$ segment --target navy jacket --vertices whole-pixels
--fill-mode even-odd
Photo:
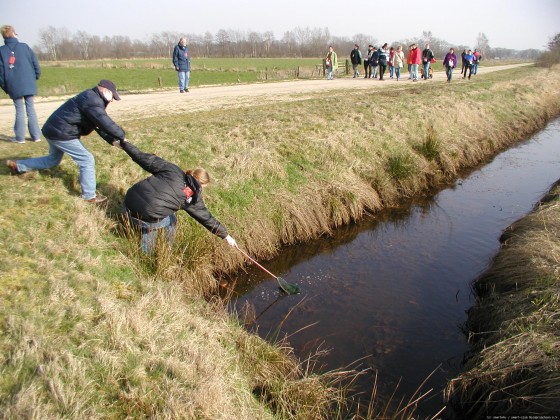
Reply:
[[[190,62],[190,51],[188,46],[183,47],[179,44],[175,46],[173,53],[173,63],[176,70],[183,72],[190,71],[191,67]]]
[[[41,72],[40,66],[37,58],[33,51],[27,44],[19,42],[17,38],[6,38],[4,46],[0,47],[0,87],[13,99],[20,98],[26,96],[33,96],[37,94],[37,80],[39,79]],[[10,68],[9,60],[12,55],[12,50],[15,58],[14,68]]]
[[[68,100],[55,111],[47,120],[42,129],[42,133],[47,139],[56,140],[73,140],[89,134],[94,130],[111,145],[114,140],[120,140],[125,138],[125,131],[113,121],[108,115],[106,111],[107,102],[96,86],[83,92]]]
[[[134,162],[153,175],[135,184],[127,191],[124,202],[125,206],[130,212],[132,216],[146,222],[154,223],[182,209],[208,230],[223,239],[228,235],[226,228],[213,216],[206,207],[201,196],[202,188],[196,179],[182,170],[178,166],[152,154],[142,152],[135,146],[128,142],[122,141],[121,146]],[[189,201],[185,191],[188,186],[193,194]]]

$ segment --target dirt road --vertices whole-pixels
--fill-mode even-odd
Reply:
[[[267,83],[221,86],[195,87],[188,93],[180,94],[177,90],[151,93],[131,94],[121,93],[122,100],[113,102],[108,108],[108,112],[118,123],[150,116],[177,114],[215,109],[224,109],[280,102],[286,102],[304,99],[308,95],[335,90],[360,90],[369,91],[387,88],[396,84],[413,84],[408,78],[408,74],[404,71],[404,76],[399,82],[386,76],[386,80],[340,77],[330,80],[301,80]],[[0,138],[7,139],[13,137],[13,127],[15,114],[12,101],[4,98],[0,103]],[[46,98],[36,97],[36,109],[40,125],[44,123],[48,117],[67,97]],[[492,72],[513,68],[527,64],[487,67],[479,67],[479,76]],[[445,80],[445,71],[435,71],[432,80],[415,82],[419,84]],[[457,68],[454,73],[453,83],[468,83],[467,79],[462,81]],[[436,69],[441,69],[441,64],[437,63]]]

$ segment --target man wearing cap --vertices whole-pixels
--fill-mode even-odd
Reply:
[[[5,162],[13,174],[19,174],[33,170],[47,169],[59,165],[65,153],[69,155],[79,166],[80,174],[79,178],[82,191],[82,198],[89,203],[101,203],[106,201],[107,197],[96,194],[95,159],[80,140],[81,136],[89,135],[94,129],[105,141],[112,145],[114,141],[125,140],[125,131],[113,121],[106,112],[106,107],[114,100],[120,100],[115,84],[108,80],[101,80],[97,86],[87,90],[68,100],[51,115],[43,126],[42,131],[49,145],[49,154],[46,156],[21,160],[9,160]]]

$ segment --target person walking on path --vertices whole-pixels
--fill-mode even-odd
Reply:
[[[389,56],[389,51],[387,48],[388,46],[386,42],[380,49],[379,52],[379,72],[380,80],[384,80],[384,75],[388,64]]]
[[[462,75],[465,71],[466,63],[465,57],[467,53],[467,51],[465,48],[461,54],[461,60],[462,64],[461,69],[461,73]]]
[[[337,55],[334,51],[332,46],[329,46],[329,49],[325,58],[325,63],[327,75],[327,79],[329,80],[333,80],[333,74],[338,65],[337,59]]]
[[[425,48],[422,53],[422,60],[424,73],[423,74],[424,79],[427,80],[429,79],[429,71],[431,62],[434,57],[434,55],[431,49],[430,48],[429,44],[426,44]]]
[[[456,67],[457,63],[457,57],[455,53],[453,48],[450,48],[449,52],[446,55],[444,59],[443,64],[445,67],[448,82],[451,82],[453,73],[453,69]]]
[[[190,51],[185,37],[181,37],[178,44],[175,47],[173,53],[173,62],[175,69],[178,73],[178,79],[179,89],[180,93],[189,92],[190,73],[191,69]]]
[[[203,190],[211,180],[208,174],[204,169],[189,170],[184,171],[178,166],[152,154],[144,153],[125,139],[121,139],[118,144],[140,167],[153,175],[138,182],[128,189],[124,201],[124,210],[132,225],[140,228],[142,234],[141,245],[143,251],[147,254],[152,252],[156,243],[158,232],[162,229],[171,247],[175,238],[177,218],[176,212],[181,209],[188,213],[191,217],[212,233],[227,241],[230,246],[237,247],[236,241],[229,235],[227,230],[209,211],[206,207],[202,197]]]
[[[471,50],[468,50],[464,57],[465,61],[465,66],[463,75],[462,79],[465,79],[467,73],[467,69],[469,72],[468,79],[470,80],[472,72],[472,66],[474,59],[474,55],[473,55]]]
[[[41,133],[34,105],[34,97],[37,93],[37,81],[40,77],[41,71],[38,60],[32,49],[26,44],[19,41],[14,28],[9,25],[4,25],[0,29],[5,45],[0,48],[0,86],[3,90],[13,101],[16,111],[14,129],[15,137],[12,141],[20,144],[25,143],[25,113],[27,114],[28,130],[33,142],[41,141]]]
[[[364,67],[364,71],[365,75],[364,78],[371,78],[371,68],[370,63],[371,57],[373,53],[373,47],[370,43],[370,45],[368,45],[368,50],[365,56],[363,61]]]
[[[379,65],[379,60],[380,50],[375,47],[373,47],[372,57],[371,58],[370,63],[370,67],[372,67],[372,78],[376,78],[378,77]]]
[[[81,137],[89,134],[94,130],[105,140],[112,145],[114,141],[124,139],[126,132],[107,115],[106,108],[113,100],[121,100],[113,81],[101,80],[97,86],[87,90],[68,100],[52,114],[44,125],[42,131],[49,145],[49,152],[47,156],[22,160],[7,160],[6,164],[13,174],[20,174],[28,171],[46,169],[59,165],[65,153],[71,157],[79,167],[80,173],[79,179],[81,187],[83,199],[90,203],[101,203],[107,200],[107,197],[96,194],[96,185],[95,162],[93,155],[86,148],[80,140]]]
[[[394,59],[395,51],[394,47],[390,47],[389,52],[389,58],[388,62],[390,78],[394,78]]]
[[[482,58],[482,56],[480,52],[476,49],[475,48],[473,55],[474,56],[473,63],[472,74],[474,75],[478,74],[477,73],[478,66]]]
[[[413,79],[412,74],[412,61],[413,45],[409,45],[409,50],[407,54],[407,65],[409,76],[409,80],[411,80]]]
[[[354,74],[353,78],[355,78],[359,77],[359,75],[358,66],[362,64],[362,54],[359,48],[358,44],[355,44],[354,49],[352,50],[350,55],[351,61],[353,68]]]
[[[404,53],[402,49],[402,46],[398,46],[397,49],[394,54],[393,63],[396,79],[398,81],[399,81],[401,73],[401,68],[403,68],[405,60]]]
[[[411,57],[411,61],[412,65],[411,68],[411,75],[412,79],[414,82],[418,81],[418,72],[419,66],[422,60],[421,53],[416,44],[412,44]]]

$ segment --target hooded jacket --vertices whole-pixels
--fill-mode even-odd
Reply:
[[[41,74],[40,66],[37,58],[33,51],[27,44],[19,42],[17,38],[6,38],[4,46],[0,47],[0,87],[9,95],[11,99],[15,99],[27,96],[33,96],[37,94],[37,81]],[[12,55],[12,51],[15,58],[14,68],[10,68],[9,60]]]
[[[186,173],[176,165],[157,156],[140,151],[137,147],[126,141],[122,141],[121,146],[134,162],[153,175],[133,185],[127,192],[124,201],[125,206],[130,212],[132,216],[145,222],[154,223],[182,209],[208,230],[223,239],[228,235],[226,228],[213,216],[206,207],[201,196],[202,188],[194,177]],[[189,200],[187,195],[187,186],[192,194]]]
[[[110,144],[115,140],[120,140],[125,138],[125,131],[113,121],[108,115],[106,111],[107,102],[97,87],[94,87],[83,92],[68,100],[55,111],[48,119],[42,128],[42,132],[45,138],[53,140],[73,140],[89,134],[94,130],[105,140]]]

